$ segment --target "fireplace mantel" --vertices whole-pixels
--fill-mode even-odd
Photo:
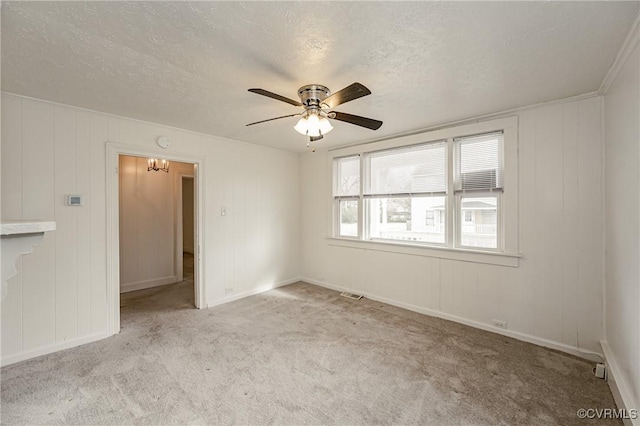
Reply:
[[[2,265],[1,277],[2,281],[1,300],[5,299],[8,293],[8,281],[17,274],[16,264],[20,256],[31,253],[36,245],[42,241],[45,232],[54,231],[56,228],[56,223],[52,221],[28,220],[2,220],[0,226]]]

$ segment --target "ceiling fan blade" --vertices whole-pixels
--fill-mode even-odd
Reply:
[[[252,88],[247,91],[258,94],[288,103],[295,106],[302,106],[302,103],[282,96],[265,90],[263,89],[256,88]]]
[[[255,122],[247,124],[246,126],[249,126],[262,123],[280,119],[284,118],[293,117],[301,114],[290,114],[292,115],[287,115],[273,118]]]
[[[331,95],[324,100],[322,104],[327,104],[330,108],[334,108],[339,105],[359,98],[368,95],[372,93],[368,88],[361,84],[356,82],[337,92]]]
[[[323,135],[320,135],[316,137],[312,136],[310,136],[309,139],[310,142],[314,142],[319,140],[323,138]]]
[[[355,115],[344,113],[334,111],[334,112],[329,113],[329,118],[345,122],[359,126],[368,128],[372,130],[377,130],[382,126],[383,122],[381,121]]]

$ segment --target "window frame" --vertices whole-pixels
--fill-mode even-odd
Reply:
[[[507,117],[441,129],[328,151],[331,180],[331,211],[330,215],[329,244],[334,245],[413,254],[442,258],[455,259],[517,267],[519,255],[518,250],[518,116]],[[368,203],[364,191],[368,170],[367,155],[381,151],[406,148],[417,145],[440,142],[446,140],[446,170],[445,221],[445,244],[406,242],[402,240],[382,239],[370,239],[368,235],[369,225]],[[455,193],[454,181],[456,174],[455,139],[501,131],[503,135],[502,150],[502,179],[503,183],[501,191],[472,191],[464,193]],[[360,157],[360,195],[356,197],[358,201],[358,237],[341,237],[337,228],[339,217],[334,196],[335,174],[334,160],[341,158],[356,156]],[[467,197],[482,197],[489,196],[497,198],[497,249],[466,246],[461,245],[461,228],[462,220],[461,199]]]

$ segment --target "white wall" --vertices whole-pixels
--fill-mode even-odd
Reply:
[[[640,407],[640,123],[640,57],[637,30],[634,42],[635,46],[604,97],[606,226],[605,334],[603,345],[609,365],[614,369],[613,378],[623,395],[625,406],[629,409]]]
[[[519,267],[515,268],[329,245],[327,240],[330,196],[330,173],[326,151],[304,154],[301,161],[302,273],[310,282],[348,289],[417,310],[450,318],[487,328],[492,328],[492,318],[507,321],[509,331],[563,349],[601,352],[599,342],[602,332],[603,240],[601,98],[593,98],[529,109],[519,113],[519,245],[522,256]]]
[[[24,257],[17,276],[8,282],[9,297],[1,304],[2,360],[5,364],[105,336],[107,328],[106,283],[106,142],[111,141],[149,149],[157,148],[155,141],[159,135],[167,135],[173,142],[169,151],[204,158],[206,166],[203,178],[205,218],[203,263],[207,301],[211,305],[260,288],[290,281],[300,275],[298,158],[296,154],[128,119],[11,95],[2,94],[2,218],[31,218],[56,220],[58,230],[48,234],[32,254]],[[84,207],[65,207],[63,196],[69,193],[84,194],[86,202]],[[220,217],[220,206],[226,206],[227,216]],[[232,293],[225,294],[225,289],[233,289]]]
[[[177,208],[181,208],[176,185],[183,185],[178,178],[178,172],[194,175],[194,166],[190,164],[172,161],[168,173],[160,171],[148,171],[148,158],[120,156],[119,167],[120,201],[120,292],[132,291],[178,282],[177,248],[178,216]],[[193,207],[190,212],[193,218]],[[193,219],[190,227],[193,229]]]

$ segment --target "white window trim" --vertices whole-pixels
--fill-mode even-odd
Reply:
[[[475,250],[456,248],[440,247],[427,245],[375,240],[360,240],[353,238],[331,237],[327,237],[327,243],[331,246],[345,247],[364,250],[387,252],[444,259],[496,265],[500,266],[515,267],[519,267],[519,260],[522,256],[518,254],[510,254],[502,252],[479,251]]]
[[[328,184],[330,189],[328,241],[330,245],[408,254],[506,266],[517,267],[520,256],[518,244],[519,217],[518,204],[518,116],[508,117],[442,129],[370,143],[353,146],[329,151],[328,159],[329,165],[329,175]],[[363,156],[370,152],[396,148],[428,142],[454,138],[503,130],[504,145],[503,192],[500,196],[501,228],[498,234],[502,244],[501,251],[452,247],[373,240],[365,240],[365,212],[360,199],[358,214],[358,238],[335,237],[335,223],[333,190],[334,180],[334,159],[355,155]],[[447,241],[453,241],[455,223],[453,215],[456,209],[447,209]],[[448,181],[448,202],[454,201],[452,187],[453,182]],[[453,148],[453,144],[449,144],[447,167],[449,166]],[[361,183],[365,172],[361,166]],[[452,173],[447,173],[448,179],[452,179]]]

